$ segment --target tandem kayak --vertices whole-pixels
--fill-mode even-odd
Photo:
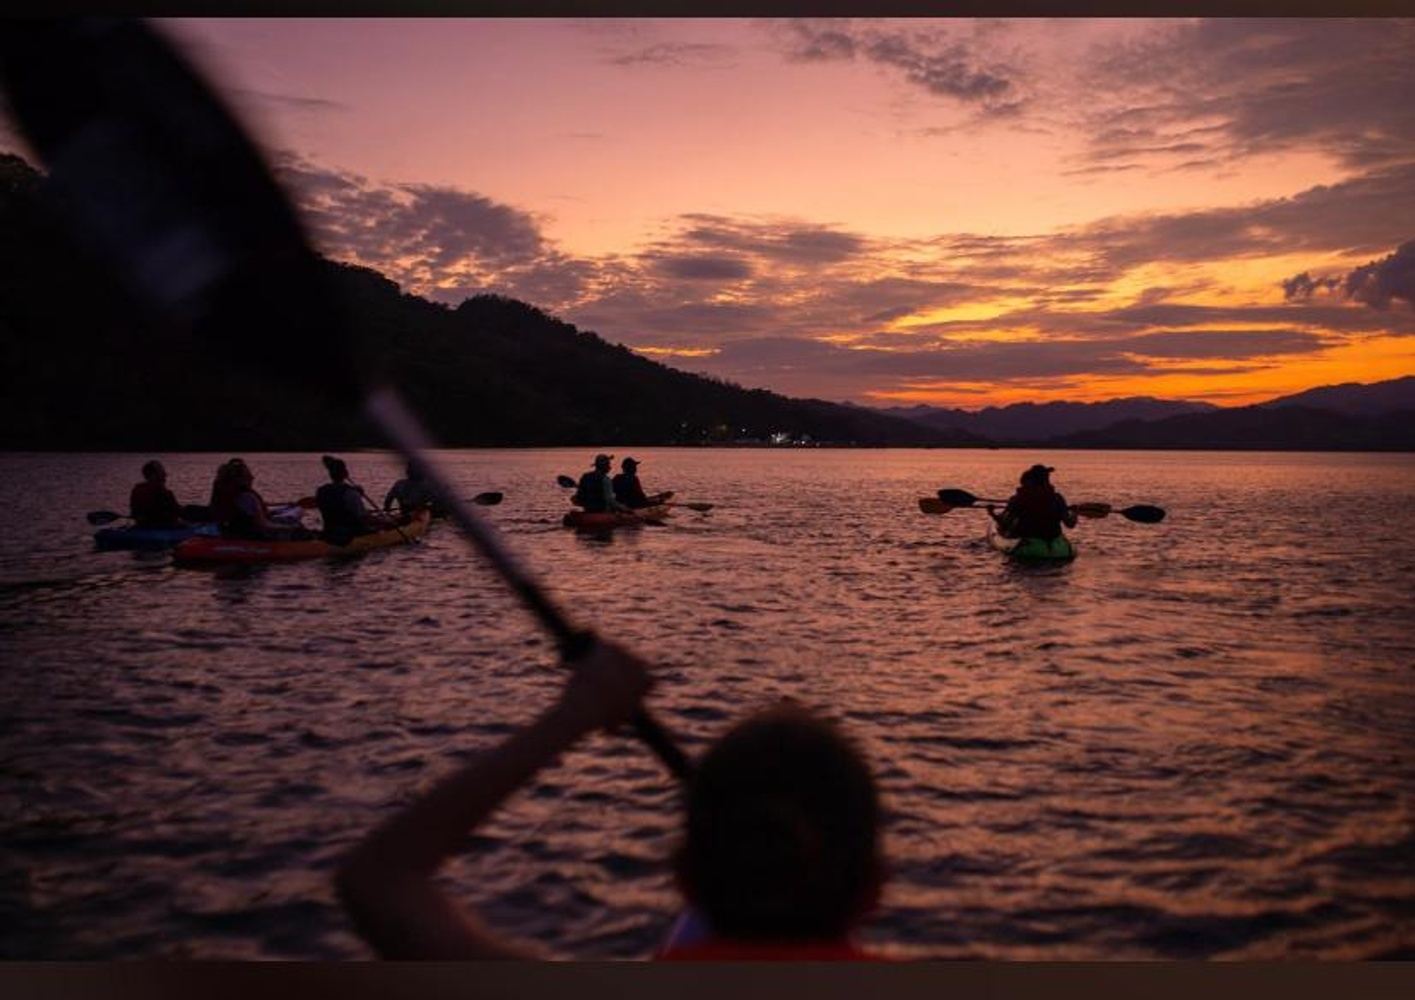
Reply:
[[[1073,542],[1063,534],[1051,540],[1036,538],[1013,538],[1002,535],[994,525],[990,525],[988,531],[988,541],[993,548],[1015,559],[1030,561],[1048,561],[1059,562],[1073,559],[1077,553]]]
[[[208,523],[172,528],[141,528],[134,526],[104,528],[94,533],[94,543],[99,550],[160,550],[172,547],[187,539],[200,536],[215,536],[219,533],[216,525]]]
[[[583,531],[609,530],[618,527],[625,527],[660,523],[669,515],[669,508],[661,504],[632,511],[600,512],[590,512],[580,509],[572,510],[565,515],[562,522],[564,526]]]
[[[213,537],[194,537],[180,543],[173,554],[178,565],[256,564],[305,560],[356,555],[376,549],[408,543],[419,538],[426,532],[430,519],[428,510],[419,510],[401,527],[358,536],[342,547],[317,538],[305,540],[259,540]]]

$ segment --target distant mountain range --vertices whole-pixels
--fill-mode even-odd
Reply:
[[[926,406],[883,410],[788,397],[675,370],[514,300],[481,294],[451,308],[408,294],[373,270],[328,262],[329,276],[376,368],[401,388],[441,443],[451,446],[811,443],[881,446],[986,446],[994,444],[1111,448],[1304,448],[1415,450],[1415,376],[1372,385],[1326,386],[1252,407],[1223,410],[1205,403],[1136,398],[1097,403],[1016,404],[972,413]],[[282,348],[253,328],[241,342],[209,346],[155,327],[80,245],[63,237],[41,176],[18,157],[0,154],[0,450],[96,449],[175,450],[337,449],[378,443],[370,428],[313,400],[249,375],[230,358],[246,350],[278,355]]]
[[[1058,448],[1219,449],[1415,451],[1415,409],[1384,412],[1377,415],[1357,415],[1304,406],[1272,403],[1261,405],[1179,415],[1155,421],[1126,421],[1106,428],[1051,439],[1047,445]]]
[[[1157,448],[1302,450],[1415,450],[1415,375],[1370,384],[1350,383],[1313,389],[1248,407],[1221,408],[1205,403],[1137,397],[1090,404],[1063,402],[990,407],[976,412],[923,406],[887,408],[880,412],[907,418],[934,429],[967,431],[1003,444],[1072,448]]]
[[[879,412],[905,418],[938,430],[961,430],[998,442],[1032,442],[1069,434],[1098,429],[1129,420],[1153,420],[1181,414],[1217,409],[1209,403],[1161,400],[1148,397],[1130,397],[1095,403],[1060,402],[1042,403],[1022,403],[973,411],[925,406],[883,408]]]
[[[1272,400],[1262,405],[1269,407],[1286,407],[1297,406],[1315,408],[1343,414],[1372,416],[1405,410],[1415,410],[1415,375],[1375,383],[1346,383],[1316,388]]]

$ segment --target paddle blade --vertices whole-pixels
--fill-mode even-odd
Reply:
[[[1164,520],[1166,513],[1164,509],[1150,505],[1133,505],[1118,511],[1122,516],[1131,521],[1141,523],[1158,523]]]
[[[577,488],[578,484],[576,480],[566,475],[559,475],[556,479],[557,484],[562,487],[568,489],[573,489]]]
[[[953,509],[950,505],[946,504],[940,499],[931,497],[922,497],[918,499],[918,505],[921,512],[927,514],[943,514]]]
[[[95,526],[100,526],[109,524],[126,516],[113,511],[103,510],[89,512],[86,516],[86,519],[89,524]]]
[[[939,500],[952,507],[969,507],[976,503],[978,498],[966,490],[956,489],[941,489],[936,492]]]
[[[1109,515],[1112,511],[1111,505],[1103,502],[1076,503],[1072,508],[1077,515],[1089,518],[1103,518]]]
[[[492,506],[500,504],[503,499],[503,493],[491,491],[479,494],[472,498],[472,502],[479,505],[488,506]]]
[[[8,21],[0,32],[0,82],[18,123],[49,170],[48,182],[82,244],[97,251],[152,313],[176,331],[191,332],[226,365],[234,358],[261,375],[350,404],[360,395],[354,360],[328,289],[329,269],[311,250],[295,214],[256,149],[222,103],[157,31],[138,20],[109,18]],[[230,345],[247,343],[253,331],[280,350],[232,350]]]
[[[685,507],[691,510],[699,512],[707,512],[712,510],[716,506],[712,503],[700,502],[679,502],[672,505]]]

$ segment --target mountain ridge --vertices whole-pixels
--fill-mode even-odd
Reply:
[[[483,293],[450,307],[413,295],[372,269],[326,260],[331,282],[381,373],[399,386],[440,442],[448,446],[667,445],[793,443],[921,447],[1122,447],[1415,449],[1410,421],[1382,415],[1374,398],[1415,412],[1415,376],[1380,383],[1317,387],[1254,407],[1224,409],[1205,403],[1136,397],[1099,403],[1027,403],[984,410],[992,435],[956,423],[961,412],[917,407],[887,411],[814,399],[795,399],[673,369],[516,300]],[[219,351],[150,327],[125,291],[55,224],[56,210],[38,172],[17,156],[0,153],[0,450],[220,450],[349,448],[381,443],[371,428],[227,363],[231,351],[280,351],[252,330],[247,342],[219,345]],[[1343,412],[1307,405],[1314,399]],[[938,415],[954,424],[929,426]]]

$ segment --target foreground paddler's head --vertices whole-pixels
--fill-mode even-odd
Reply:
[[[637,460],[631,457],[626,457],[621,463],[624,471],[633,474],[641,463]]]
[[[160,483],[165,482],[167,475],[165,468],[160,461],[155,460],[151,460],[142,465],[142,474],[144,479],[149,482],[156,483]]]
[[[345,481],[349,475],[347,465],[340,459],[326,454],[321,460],[331,480],[336,483]]]
[[[611,468],[612,462],[612,455],[600,454],[594,457],[593,466],[596,470],[607,471]]]
[[[717,937],[746,941],[833,940],[844,936],[876,904],[884,872],[879,847],[879,800],[873,776],[861,750],[838,728],[797,705],[786,703],[755,715],[736,726],[706,754],[688,788],[684,839],[675,859],[676,875],[682,894],[702,914]]]

